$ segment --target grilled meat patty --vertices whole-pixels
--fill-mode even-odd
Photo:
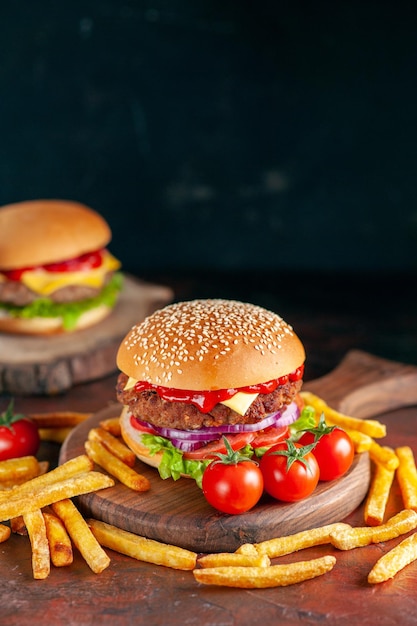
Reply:
[[[208,413],[202,413],[197,407],[192,404],[180,402],[172,402],[162,399],[155,391],[149,390],[137,393],[134,388],[124,391],[128,376],[121,372],[118,378],[116,390],[117,398],[120,403],[129,407],[130,412],[136,417],[158,427],[172,428],[184,430],[206,427],[215,427],[225,424],[247,424],[259,422],[269,414],[279,410],[292,402],[302,386],[302,381],[290,382],[279,387],[274,391],[268,394],[259,394],[244,416],[242,416],[223,404],[218,404]]]

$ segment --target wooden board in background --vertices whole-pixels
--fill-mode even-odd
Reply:
[[[141,281],[125,275],[124,286],[117,304],[111,314],[104,320],[92,327],[72,333],[46,336],[32,336],[0,334],[0,391],[14,395],[51,395],[63,392],[75,385],[97,379],[116,371],[116,355],[120,342],[132,326],[154,311],[172,300],[173,294],[170,288]]]
[[[151,480],[151,490],[143,494],[136,494],[120,484],[106,490],[81,496],[77,502],[85,515],[97,518],[146,537],[177,545],[199,552],[233,551],[244,542],[258,542],[280,535],[293,533],[316,526],[342,520],[359,506],[367,492],[370,478],[370,466],[368,454],[357,455],[349,473],[337,481],[319,484],[313,496],[293,504],[280,503],[265,495],[253,510],[241,515],[231,516],[216,511],[206,502],[202,493],[192,480],[186,479],[161,481],[156,470],[137,461],[137,469]],[[387,361],[362,352],[355,351],[348,354],[339,367],[322,379],[305,384],[305,389],[321,395],[335,408],[348,407],[352,414],[366,413],[366,417],[374,417],[386,410],[417,404],[417,368]],[[83,452],[89,429],[102,419],[119,413],[120,405],[116,404],[94,415],[75,429],[63,445],[60,458],[63,462]],[[402,393],[391,395],[385,390],[401,389]]]

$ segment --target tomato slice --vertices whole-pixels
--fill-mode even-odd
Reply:
[[[130,417],[130,423],[132,427],[139,431],[143,433],[147,433],[157,435],[156,431],[153,429],[149,427],[149,428],[141,424],[140,425],[132,414]]]
[[[219,453],[224,454],[227,452],[223,439],[219,439],[211,442],[194,451],[186,452],[183,455],[185,459],[193,459],[195,460],[211,458],[215,458],[215,455]],[[243,432],[231,435],[229,434],[226,436],[233,450],[239,450],[252,442],[256,436],[256,433],[248,432]]]
[[[289,434],[288,426],[284,426],[278,427],[272,426],[267,428],[255,437],[251,443],[251,447],[255,448],[268,447],[283,441],[288,438]]]

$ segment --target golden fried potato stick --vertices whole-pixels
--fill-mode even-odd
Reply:
[[[334,556],[327,555],[316,559],[285,564],[272,565],[268,567],[223,567],[194,569],[193,574],[196,581],[203,584],[233,587],[244,588],[268,588],[280,586],[286,586],[319,576],[329,571],[334,567],[336,560]]]
[[[43,461],[39,461],[39,476],[48,472],[49,468],[49,461],[45,461],[45,460]]]
[[[391,488],[395,474],[395,469],[390,469],[377,462],[374,465],[374,470],[365,504],[364,517],[365,523],[369,526],[378,526],[383,523],[387,504]]]
[[[57,411],[59,412],[37,413],[28,414],[28,418],[35,422],[39,429],[68,428],[66,427],[73,428],[91,416],[91,413],[87,413],[70,411]]]
[[[0,462],[0,488],[8,488],[22,483],[36,476],[40,473],[39,463],[35,456],[30,455],[17,458],[13,458],[1,461]]]
[[[47,511],[43,511],[47,535],[50,551],[50,557],[54,566],[59,567],[70,565],[73,561],[73,552],[71,540],[65,527],[61,519],[55,515]]]
[[[110,565],[110,559],[97,540],[94,536],[84,518],[70,499],[66,499],[52,504],[52,509],[57,516],[61,519],[72,541],[94,573],[100,573]]]
[[[3,524],[0,524],[0,543],[4,542],[5,541],[9,538],[11,533],[11,529],[10,527]]]
[[[193,552],[179,547],[143,537],[121,529],[110,524],[94,519],[88,519],[87,523],[100,544],[115,551],[126,555],[138,560],[181,570],[191,570],[195,568],[196,564],[197,554]]]
[[[383,582],[393,577],[402,569],[417,559],[417,533],[413,533],[380,558],[368,574],[368,582],[372,584]]]
[[[309,547],[326,544],[331,542],[331,533],[351,527],[343,523],[335,523],[304,531],[291,535],[284,536],[277,538],[273,538],[259,543],[253,544],[258,554],[266,555],[270,558],[275,558],[283,555],[292,553]]]
[[[32,563],[33,577],[36,579],[43,579],[47,578],[50,572],[50,554],[49,545],[46,533],[46,528],[44,518],[40,509],[36,509],[24,514],[23,518],[30,539],[32,550]]]
[[[246,544],[242,544],[235,550],[235,554],[240,554],[254,557],[255,556],[259,555],[259,553],[256,548],[254,544],[248,543],[244,543]]]
[[[10,519],[10,525],[11,531],[15,534],[23,535],[27,535],[27,531],[23,517],[23,514],[18,516]]]
[[[121,437],[121,430],[120,421],[119,417],[108,418],[103,420],[99,422],[100,427],[109,432],[116,437]]]
[[[384,466],[390,470],[395,470],[399,465],[399,461],[398,457],[393,449],[387,446],[382,446],[373,440],[369,450],[369,453],[371,460]]]
[[[417,471],[413,451],[409,446],[397,447],[395,451],[399,460],[399,464],[396,474],[405,508],[417,511]]]
[[[60,428],[44,428],[38,429],[39,434],[41,441],[46,441],[58,443],[62,444],[71,432],[72,432],[73,428],[71,427],[64,427]]]
[[[197,563],[202,567],[219,567],[230,566],[253,567],[267,567],[271,564],[268,556],[259,554],[251,555],[239,553],[235,552],[236,553],[217,553],[204,555],[198,559]]]
[[[98,441],[110,452],[124,463],[130,467],[134,467],[136,460],[136,455],[130,448],[120,440],[104,429],[99,427],[90,429],[88,436],[88,441]]]
[[[60,500],[103,489],[114,485],[114,480],[110,477],[100,472],[89,471],[55,483],[46,485],[29,494],[26,490],[22,489],[22,493],[19,493],[18,488],[14,489],[12,494],[8,500],[0,502],[0,521],[4,521],[49,505]],[[24,483],[21,487],[23,487],[28,483]]]
[[[48,472],[42,473],[30,480],[25,482],[18,486],[8,491],[0,491],[0,503],[6,500],[10,500],[16,493],[20,499],[23,494],[31,495],[38,488],[55,483],[59,481],[93,469],[94,465],[92,461],[87,455],[83,454],[76,457],[70,460]]]
[[[88,455],[94,462],[120,481],[122,483],[131,489],[138,492],[143,492],[150,489],[150,481],[144,476],[135,471],[134,469],[128,466],[110,452],[98,441],[85,441],[85,448]]]
[[[353,443],[356,453],[362,453],[368,451],[371,447],[373,440],[370,436],[357,430],[350,429],[345,427],[344,430],[350,437]]]
[[[312,393],[307,391],[301,391],[300,395],[304,401],[305,405],[309,405],[313,407],[319,415],[324,412],[326,422],[330,425],[335,425],[343,428],[355,430],[366,434],[374,438],[380,438],[386,436],[386,426],[378,421],[374,420],[357,418],[345,415],[328,406],[324,400]]]
[[[361,547],[376,543],[384,542],[397,537],[410,531],[417,527],[417,512],[410,510],[404,510],[389,519],[386,523],[379,526],[371,527],[352,527],[335,531],[330,534],[331,543],[337,548],[341,550],[349,550],[354,548]]]

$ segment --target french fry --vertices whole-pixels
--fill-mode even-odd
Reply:
[[[307,391],[299,392],[305,404],[313,407],[319,415],[323,412],[326,420],[329,425],[336,425],[344,428],[358,431],[366,434],[373,438],[380,438],[386,436],[386,426],[378,421],[374,420],[357,418],[345,415],[334,409],[328,406],[324,400],[312,393]]]
[[[47,535],[50,551],[50,557],[54,566],[59,567],[70,565],[73,561],[73,553],[71,540],[61,519],[55,515],[47,511],[43,511]]]
[[[45,485],[28,496],[27,490],[22,488],[28,484],[24,483],[20,492],[18,487],[13,490],[13,493],[8,500],[0,502],[0,521],[4,521],[49,505],[60,500],[103,489],[114,485],[114,480],[110,477],[100,472],[89,471],[55,483]]]
[[[368,575],[368,582],[372,584],[383,582],[393,577],[401,570],[409,564],[417,559],[417,533],[413,533],[380,558],[375,564]]]
[[[108,567],[110,563],[110,559],[97,540],[94,536],[84,518],[70,499],[64,499],[52,504],[52,509],[62,520],[69,535],[74,544],[80,552],[92,571],[97,574],[101,572]]]
[[[0,486],[3,488],[7,488],[24,482],[38,475],[40,471],[39,463],[35,456],[23,456],[23,457],[7,459],[7,460],[0,461]]]
[[[331,542],[335,547],[341,550],[348,550],[390,540],[417,528],[417,512],[410,510],[404,510],[389,519],[386,523],[379,526],[371,527],[352,527],[345,529],[340,529],[332,532],[330,536]]]
[[[383,523],[388,500],[395,473],[395,469],[390,469],[377,462],[374,465],[374,471],[365,504],[364,516],[365,522],[368,526],[377,526]]]
[[[98,441],[110,452],[124,463],[130,467],[134,467],[136,460],[136,454],[129,448],[125,444],[103,428],[98,427],[90,429],[88,436],[88,441]]]
[[[11,532],[15,534],[23,535],[27,535],[27,529],[23,518],[23,514],[18,516],[10,519],[10,524]]]
[[[393,449],[387,446],[382,446],[373,440],[369,450],[370,459],[375,462],[386,467],[387,469],[391,470],[395,470],[399,465],[399,461],[398,457]]]
[[[58,443],[62,444],[71,432],[72,432],[73,428],[71,427],[63,427],[59,428],[44,428],[38,429],[39,434],[41,441],[46,441]]]
[[[91,413],[68,411],[57,411],[59,412],[37,413],[32,413],[27,416],[33,421],[34,421],[39,429],[67,428],[68,427],[73,428],[91,416]]]
[[[48,472],[42,473],[30,480],[6,492],[0,490],[0,503],[6,500],[10,500],[16,494],[20,499],[25,494],[30,496],[34,491],[40,488],[87,471],[92,470],[94,464],[87,455],[83,454],[72,459]]]
[[[195,568],[196,564],[197,554],[191,551],[175,546],[139,536],[133,533],[126,531],[107,523],[93,519],[88,519],[87,522],[92,532],[100,544],[115,551],[126,555],[138,560],[181,570],[191,570]]]
[[[5,525],[6,524],[0,524],[0,543],[4,542],[5,541],[9,538],[11,533],[11,529],[10,527]]]
[[[39,475],[41,475],[47,473],[49,469],[49,461],[45,461],[39,461]]]
[[[259,554],[251,555],[238,553],[217,553],[204,555],[198,559],[197,563],[202,567],[219,567],[230,566],[253,567],[267,567],[271,564],[268,556]]]
[[[121,461],[110,452],[98,441],[85,441],[85,449],[88,455],[94,462],[120,481],[122,483],[131,489],[138,492],[143,492],[149,490],[150,486],[149,480]]]
[[[121,432],[120,421],[119,417],[111,417],[113,418],[108,418],[103,420],[99,422],[99,424],[102,428],[116,437],[120,437],[121,436]]]
[[[413,451],[409,446],[397,447],[395,451],[399,460],[399,465],[397,469],[397,479],[399,484],[402,497],[405,508],[417,511],[417,471]]]
[[[319,576],[329,571],[334,567],[336,560],[334,556],[327,555],[316,559],[285,564],[272,565],[268,567],[222,567],[194,569],[193,574],[196,581],[203,584],[243,588],[268,588],[280,586],[286,586]]]
[[[236,549],[235,553],[237,554],[241,554],[249,556],[255,556],[259,555],[259,553],[256,548],[254,544],[250,543],[246,543],[241,545]]]
[[[345,432],[349,435],[353,443],[356,453],[362,453],[368,451],[371,447],[373,440],[370,436],[360,431],[347,428],[344,428]]]
[[[352,528],[348,525],[343,523],[335,523],[304,531],[294,534],[268,540],[253,545],[259,554],[266,555],[270,558],[275,558],[283,555],[292,553],[309,547],[326,544],[331,542],[331,534],[338,531]]]
[[[23,518],[30,539],[32,550],[32,563],[33,577],[36,579],[43,579],[47,578],[50,572],[50,553],[48,539],[47,539],[45,523],[43,515],[40,509],[36,509],[24,514]]]

